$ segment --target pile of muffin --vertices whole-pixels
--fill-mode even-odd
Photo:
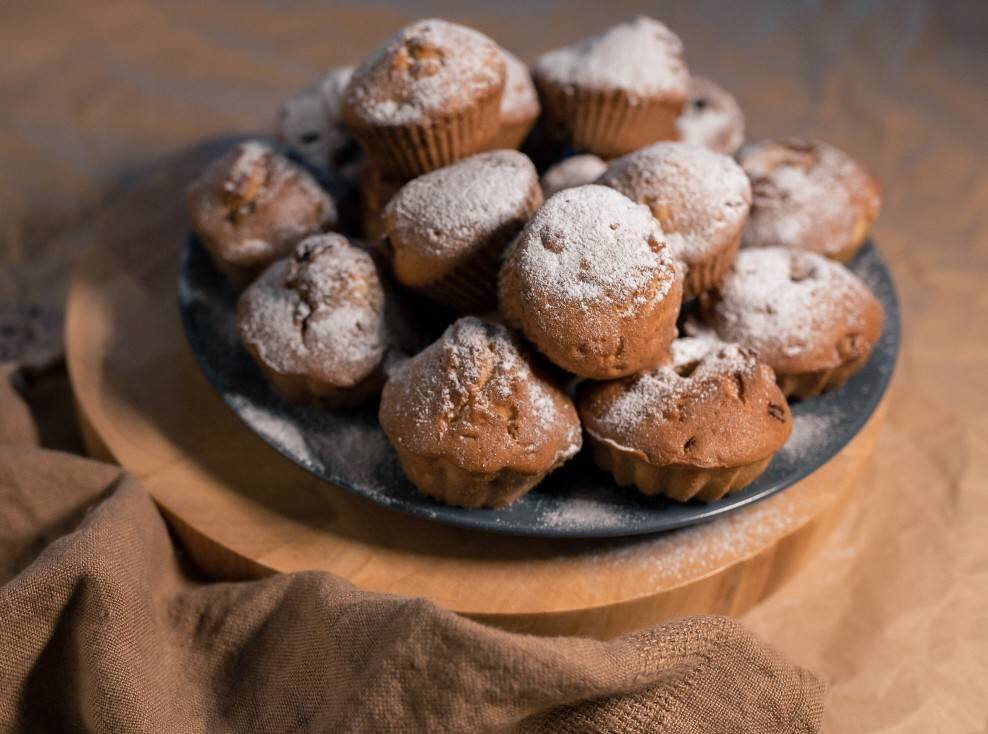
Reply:
[[[689,74],[680,41],[663,23],[642,16],[540,57],[531,69],[479,32],[441,20],[421,20],[399,31],[355,69],[336,69],[286,103],[278,118],[280,143],[244,142],[207,168],[188,189],[193,226],[218,269],[241,289],[236,318],[242,343],[272,384],[286,399],[319,401],[327,410],[342,410],[380,395],[379,420],[411,482],[425,495],[463,507],[499,507],[513,502],[581,450],[585,436],[597,464],[622,484],[678,500],[713,501],[754,481],[789,436],[793,421],[787,401],[836,389],[867,361],[882,329],[883,311],[867,285],[842,264],[856,254],[880,208],[878,186],[849,156],[819,141],[771,140],[743,147],[743,117],[735,100],[717,84]]]

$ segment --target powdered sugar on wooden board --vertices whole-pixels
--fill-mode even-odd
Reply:
[[[539,58],[534,67],[535,74],[558,84],[603,90],[621,90],[633,96],[671,94],[685,99],[688,94],[689,74],[683,58],[683,46],[679,38],[662,23],[640,15],[633,20],[615,25],[601,34],[547,53]]]

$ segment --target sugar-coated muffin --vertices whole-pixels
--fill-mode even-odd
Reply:
[[[641,16],[616,25],[599,35],[547,53],[538,59],[532,71],[542,102],[547,123],[580,150],[607,158],[622,155],[659,140],[677,138],[676,122],[689,95],[689,73],[683,57],[683,47],[679,38],[660,22]]]
[[[519,232],[543,201],[537,173],[529,158],[516,150],[498,150],[479,154],[414,179],[400,189],[384,209],[384,225],[392,255],[393,269],[398,282],[462,313],[483,311],[495,307],[497,300],[497,275],[504,249]]]
[[[742,111],[735,98],[717,83],[705,77],[693,75],[690,80],[690,90],[689,99],[676,123],[679,140],[696,144],[726,155],[734,155],[744,142],[745,121]]]
[[[631,199],[647,206],[660,224],[670,250],[686,267],[684,294],[688,299],[718,285],[730,267],[739,248],[751,201],[750,185],[745,173],[732,158],[693,144],[678,142],[660,142],[634,152],[613,162],[597,182],[616,189]]]
[[[762,247],[783,247],[810,250],[842,262],[850,261],[863,243],[872,223],[878,216],[881,204],[879,185],[861,166],[845,153],[823,142],[791,138],[782,140],[769,140],[746,146],[739,152],[738,159],[752,182],[753,200],[750,218],[743,237],[743,246]]]
[[[383,385],[385,360],[398,357],[410,339],[403,329],[401,307],[394,302],[395,295],[369,252],[337,233],[311,236],[298,244],[291,256],[273,263],[240,297],[237,308],[238,331],[243,345],[278,392],[291,401],[318,399],[329,407],[353,406],[376,392]]]
[[[277,128],[279,139],[308,163],[316,167],[341,166],[354,156],[357,150],[357,144],[343,123],[341,110],[343,93],[353,71],[351,67],[329,69],[324,76],[314,84],[301,91],[285,102],[279,111],[277,119]]]
[[[620,485],[633,485],[646,495],[662,494],[678,501],[715,501],[752,483],[767,467],[774,453],[784,444],[792,430],[792,415],[771,368],[758,360],[752,351],[734,344],[696,338],[681,338],[672,344],[672,363],[617,381],[582,384],[577,406],[597,464],[612,474]]]
[[[376,166],[369,160],[365,160],[360,163],[358,174],[358,182],[360,193],[361,217],[361,232],[363,240],[375,249],[385,234],[384,219],[385,207],[406,182],[385,178]]]
[[[569,157],[555,164],[546,170],[541,179],[543,194],[547,198],[564,189],[593,183],[607,170],[608,164],[598,156],[591,154],[578,154]]]
[[[866,363],[882,332],[883,312],[881,305],[864,282],[841,264],[812,252],[778,247],[741,249],[730,273],[704,304],[706,318],[722,339],[747,346],[775,371],[779,385],[787,396],[805,398],[840,386]]]
[[[500,119],[498,132],[488,144],[489,149],[510,149],[520,147],[528,135],[540,114],[540,106],[537,92],[526,64],[509,52],[502,49],[506,67],[506,81],[500,107]]]
[[[417,21],[404,28],[387,41],[355,70],[344,94],[343,119],[373,161],[386,177],[407,179],[450,164],[484,148],[497,132],[500,124],[500,106],[506,79],[505,61],[502,49],[483,34],[460,25],[437,19]]]
[[[537,211],[508,251],[499,279],[500,309],[510,324],[521,329],[530,341],[555,364],[577,375],[595,379],[613,379],[656,366],[667,357],[682,299],[682,273],[665,242],[661,229],[649,210],[609,187],[591,185],[567,189],[554,195]]]
[[[570,398],[542,373],[519,338],[503,326],[467,316],[452,324],[440,339],[397,369],[384,387],[379,412],[380,423],[396,451],[407,477],[421,492],[444,503],[466,507],[501,507],[509,504],[538,484],[546,475],[578,452],[582,441],[579,419]]]
[[[298,242],[307,235],[335,228],[338,223],[337,209],[333,200],[304,169],[277,153],[269,145],[255,141],[242,143],[207,167],[190,185],[187,194],[188,205],[193,227],[218,269],[237,285],[245,285],[274,261],[287,255]]]

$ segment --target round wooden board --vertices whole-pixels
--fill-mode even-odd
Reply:
[[[858,436],[832,460],[802,482],[763,501],[706,524],[658,536],[604,541],[538,540],[471,532],[395,513],[318,480],[276,452],[239,422],[203,378],[182,334],[175,293],[180,237],[172,247],[152,247],[136,236],[115,247],[92,250],[76,274],[68,299],[66,337],[69,370],[87,440],[93,453],[113,458],[141,479],[156,500],[194,562],[211,576],[234,579],[308,569],[327,570],[367,590],[426,597],[449,609],[504,628],[542,634],[578,634],[604,638],[683,614],[704,612],[739,614],[780,587],[806,560],[835,523],[850,499],[860,468],[870,453],[885,409],[882,405]]]

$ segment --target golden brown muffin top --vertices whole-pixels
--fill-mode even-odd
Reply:
[[[657,96],[673,97],[685,100],[688,95],[689,74],[683,56],[683,46],[679,38],[662,23],[644,16],[639,16],[631,20],[614,25],[600,34],[544,54],[534,63],[533,72],[536,79],[547,81],[557,86],[569,86],[602,91],[619,90],[632,98]]]
[[[344,120],[349,124],[392,126],[421,123],[431,118],[455,115],[472,106],[478,98],[484,98],[493,93],[500,95],[504,88],[506,73],[503,52],[495,42],[475,30],[439,19],[426,19],[406,26],[382,45],[355,70],[344,96]]]
[[[843,265],[812,252],[776,247],[742,249],[735,260],[734,267],[716,291],[707,307],[710,321],[720,338],[747,346],[781,375],[833,368],[869,351],[881,334],[883,318],[882,307],[865,283]]]
[[[390,200],[384,211],[384,224],[393,252],[394,271],[399,281],[408,286],[421,286],[434,281],[473,256],[497,237],[507,238],[518,232],[543,200],[535,167],[525,155],[515,150],[498,150],[475,155],[414,179],[402,187]]]
[[[578,400],[579,412],[585,428],[594,438],[635,454],[654,465],[684,465],[708,468],[733,467],[764,459],[784,445],[792,429],[792,418],[786,399],[776,384],[772,369],[756,359],[753,352],[740,346],[707,339],[685,338],[672,343],[672,364],[614,382],[585,384]]]
[[[535,119],[540,114],[540,105],[535,87],[527,65],[515,56],[506,50],[502,49],[506,71],[506,79],[500,107],[500,116],[502,123],[509,123],[522,122]]]
[[[349,67],[329,69],[320,80],[295,95],[285,102],[279,111],[277,121],[278,134],[281,141],[296,151],[308,162],[319,166],[334,165],[354,149],[355,142],[343,124],[341,110],[343,93],[350,79],[353,69]]]
[[[637,370],[642,359],[656,365],[668,343],[657,344],[654,329],[669,308],[678,314],[683,275],[665,244],[663,233],[648,209],[607,186],[589,185],[564,190],[547,199],[509,249],[500,277],[500,307],[510,323],[520,325],[531,341],[556,364],[582,376],[600,378],[621,376]]]
[[[194,228],[209,248],[222,260],[238,265],[265,264],[288,253],[302,236],[338,225],[336,204],[306,171],[258,140],[240,144],[210,165],[193,181],[188,190],[188,203]]]
[[[338,233],[311,236],[299,243],[292,255],[273,264],[240,296],[237,309],[239,333],[242,341],[267,367],[283,375],[306,376],[342,388],[358,384],[376,369],[396,342],[396,334],[386,310],[386,290],[371,255]]]
[[[416,455],[446,459],[464,470],[480,473],[491,473],[505,469],[532,474],[546,471],[579,452],[582,440],[579,418],[570,398],[537,369],[522,342],[507,327],[467,316],[453,323],[439,340],[398,368],[384,387],[378,419],[391,441]]]
[[[769,140],[746,146],[739,152],[738,159],[752,183],[753,203],[743,242],[745,246],[779,246],[811,250],[828,256],[839,257],[849,246],[859,241],[878,214],[881,203],[879,185],[863,168],[845,153],[823,142],[792,139]]]
[[[674,256],[689,265],[704,261],[710,254],[718,252],[727,243],[736,241],[747,220],[751,199],[750,184],[742,168],[731,158],[697,145],[679,142],[659,142],[646,147],[613,161],[596,183],[612,187],[631,199],[647,206],[660,224],[668,246]]]
[[[608,164],[598,156],[591,154],[578,154],[565,159],[553,165],[542,175],[541,182],[544,196],[548,198],[565,189],[593,183],[607,170]]]
[[[693,75],[690,80],[689,89],[689,99],[676,123],[677,130],[682,141],[703,146],[726,155],[734,155],[744,141],[744,115],[735,98],[725,89],[709,78]]]

